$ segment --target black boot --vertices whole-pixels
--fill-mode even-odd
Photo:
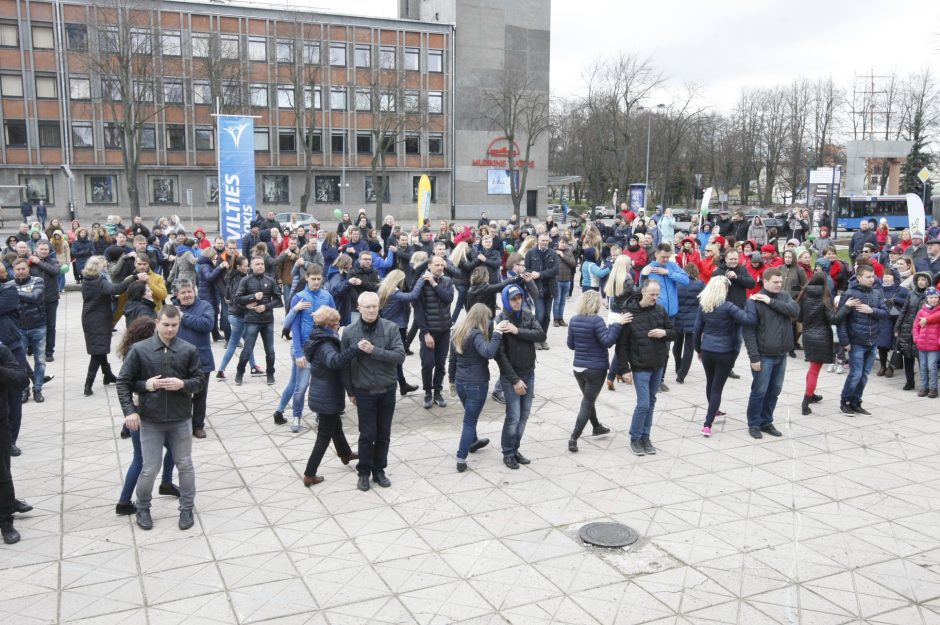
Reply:
[[[113,373],[111,368],[110,363],[105,362],[101,367],[103,372],[103,385],[115,384],[117,382],[117,378]]]
[[[97,373],[96,368],[93,370],[91,364],[86,375],[86,379],[84,389],[84,396],[90,396],[93,394],[92,387]]]
[[[808,415],[812,413],[812,411],[809,405],[812,400],[812,396],[804,395],[802,402],[802,407],[801,405],[803,415]]]

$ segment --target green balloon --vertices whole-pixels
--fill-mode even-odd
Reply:
[[[506,251],[509,253],[513,253],[515,250],[514,246],[510,245],[507,245],[506,247]]]
[[[333,211],[333,215],[337,220],[341,220],[343,216],[343,213],[341,209],[338,208]]]

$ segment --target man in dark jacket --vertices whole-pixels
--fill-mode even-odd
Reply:
[[[737,211],[732,220],[734,227],[732,234],[735,238],[736,241],[745,241],[747,238],[747,233],[752,221],[747,219],[742,211]]]
[[[41,278],[30,275],[30,265],[26,259],[18,258],[13,262],[14,278],[19,297],[19,316],[20,338],[27,351],[32,350],[34,359],[33,372],[33,399],[39,403],[44,401],[42,390],[45,372],[45,349],[46,327],[44,284]],[[23,402],[28,401],[29,393],[28,389],[23,392]]]
[[[534,371],[536,364],[536,344],[546,341],[545,331],[530,312],[524,310],[525,295],[519,285],[509,285],[502,290],[502,310],[494,321],[495,325],[507,320],[511,325],[504,331],[502,342],[496,357],[500,372],[499,380],[506,407],[501,442],[504,464],[511,469],[518,469],[520,464],[529,464],[529,460],[520,453],[519,449],[534,398]]]
[[[8,274],[5,266],[0,263],[0,342],[9,348],[23,373],[27,372],[27,363],[20,336],[19,323],[19,297],[15,282]],[[11,456],[19,456],[21,451],[16,444],[21,424],[23,388],[14,389],[11,385],[5,388],[11,444],[9,446]],[[4,395],[0,392],[0,404]]]
[[[425,393],[424,408],[429,410],[435,402],[439,407],[446,407],[447,403],[442,396],[443,380],[446,369],[450,338],[451,318],[450,307],[454,297],[454,288],[451,279],[443,274],[446,264],[444,257],[434,256],[429,260],[428,269],[423,275],[425,282],[419,297],[415,302],[415,322],[420,331],[420,355],[423,385]]]
[[[369,252],[365,252],[359,256],[358,263],[353,266],[348,275],[349,283],[350,287],[347,295],[350,302],[350,307],[353,311],[351,319],[356,320],[355,304],[362,293],[367,292],[377,292],[380,281],[378,274],[373,266],[373,255]]]
[[[344,382],[347,393],[357,407],[359,435],[358,446],[359,461],[357,465],[358,481],[357,488],[362,491],[370,490],[370,477],[382,487],[390,487],[391,483],[385,473],[390,442],[391,425],[395,407],[397,379],[397,367],[405,361],[405,351],[397,324],[379,317],[379,302],[377,294],[369,292],[361,294],[358,303],[361,318],[345,328],[341,340],[341,351],[353,346],[359,347],[359,353],[348,366],[344,375]]]
[[[765,271],[762,278],[763,289],[751,297],[747,304],[748,315],[758,320],[756,326],[746,326],[743,331],[744,340],[751,365],[753,379],[747,409],[749,434],[756,439],[762,438],[762,432],[775,436],[783,435],[773,426],[774,410],[783,385],[788,354],[794,348],[792,323],[799,313],[799,306],[783,288],[783,279],[779,268],[772,268]]]
[[[274,385],[274,365],[275,359],[273,329],[274,320],[273,308],[282,306],[282,298],[280,290],[274,279],[265,273],[265,263],[263,257],[253,257],[250,265],[251,273],[239,282],[234,298],[245,310],[245,321],[244,346],[239,357],[235,380],[236,385],[242,385],[244,372],[258,336],[261,333],[266,359],[267,385]]]
[[[44,302],[46,321],[45,352],[45,361],[51,363],[54,359],[54,355],[56,336],[56,328],[57,310],[60,298],[57,279],[60,274],[60,264],[54,256],[50,254],[51,250],[49,242],[44,240],[36,245],[35,254],[30,257],[30,275],[39,277],[43,280],[44,288]]]
[[[197,299],[195,288],[188,280],[178,280],[176,287],[176,298],[174,302],[180,312],[180,324],[177,338],[193,345],[197,348],[200,359],[200,369],[207,381],[215,366],[211,345],[211,332],[214,326],[214,312],[212,306],[206,301]],[[193,436],[197,438],[205,438],[205,422],[208,387],[207,382],[200,391],[192,395],[192,426]]]
[[[723,263],[715,270],[712,276],[724,275],[731,281],[726,299],[743,310],[746,308],[748,291],[756,286],[756,282],[744,266],[741,266],[738,252],[732,249],[726,252]],[[741,346],[743,339],[742,326],[738,326],[738,339],[737,344]],[[739,380],[740,375],[732,370],[728,377]]]
[[[33,508],[24,501],[16,499],[11,470],[11,451],[13,447],[11,436],[11,428],[8,420],[10,408],[9,402],[0,401],[0,528],[3,540],[7,545],[20,541],[20,536],[13,524],[13,513],[29,512]],[[0,342],[0,395],[17,396],[29,385],[25,369],[20,366],[10,349]]]
[[[932,239],[926,242],[926,253],[924,257],[915,262],[915,270],[919,272],[929,272],[935,280],[940,276],[940,240],[936,239]]]
[[[840,412],[847,416],[872,414],[861,406],[862,397],[870,371],[877,355],[877,345],[880,333],[880,323],[888,317],[881,288],[873,288],[875,281],[874,270],[868,265],[859,264],[856,271],[857,284],[849,287],[840,299],[840,305],[835,317],[840,343],[849,355],[849,370],[841,395]]]
[[[197,347],[177,337],[180,325],[180,312],[174,305],[163,306],[158,316],[155,336],[135,344],[126,356],[117,383],[117,392],[127,427],[131,430],[139,430],[143,464],[136,488],[136,522],[141,529],[148,530],[153,528],[150,512],[153,484],[162,464],[164,444],[169,447],[179,473],[180,509],[179,526],[182,531],[194,525],[193,510],[195,494],[195,473],[191,457],[192,447],[192,396],[202,391],[206,383],[205,375],[199,370],[201,365]],[[134,402],[134,392],[138,395],[138,406]]]
[[[537,246],[526,253],[525,260],[526,271],[530,272],[539,293],[535,300],[536,311],[535,317],[547,334],[552,308],[552,302],[555,289],[559,260],[556,252],[549,247],[551,237],[546,233],[539,235]],[[540,349],[548,349],[547,343],[543,341],[540,345]]]
[[[849,251],[850,258],[854,261],[861,251],[866,243],[871,243],[877,247],[878,243],[876,234],[870,228],[870,223],[864,219],[860,223],[860,229],[853,234],[850,242]]]

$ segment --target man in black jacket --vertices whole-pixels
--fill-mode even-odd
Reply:
[[[740,265],[739,254],[736,250],[728,250],[725,255],[724,262],[714,271],[713,276],[724,275],[729,279],[730,285],[726,299],[743,310],[747,303],[747,292],[756,286],[756,281],[748,272],[746,268]],[[743,340],[743,330],[739,324],[738,329],[738,351]],[[740,375],[731,370],[729,377],[733,379],[739,379]]]
[[[274,385],[274,364],[275,360],[273,327],[274,321],[273,308],[282,306],[282,298],[280,290],[274,279],[265,273],[265,263],[263,257],[253,257],[250,265],[251,273],[239,282],[234,298],[245,310],[245,332],[243,337],[244,345],[239,357],[235,380],[236,385],[242,385],[244,372],[249,360],[249,356],[253,351],[258,335],[261,334],[266,358],[267,385]]]
[[[5,266],[0,263],[0,342],[9,348],[24,375],[27,370],[27,363],[20,336],[19,327],[19,296],[15,283],[8,274]],[[8,385],[5,389],[10,437],[9,451],[11,456],[19,456],[21,451],[16,444],[21,424],[23,388],[14,388]],[[0,393],[0,404],[4,394]]]
[[[58,289],[58,277],[60,273],[60,264],[54,255],[50,255],[50,243],[44,240],[37,243],[34,256],[30,257],[30,274],[42,278],[44,285],[44,303],[46,319],[45,348],[45,362],[53,362],[54,354],[56,338],[56,328],[57,310],[60,297]]]
[[[200,370],[200,360],[197,348],[189,343],[177,338],[180,322],[180,312],[174,305],[165,305],[158,315],[155,335],[134,345],[125,358],[117,383],[118,396],[128,429],[139,430],[143,464],[136,488],[137,525],[146,531],[153,528],[150,512],[153,484],[163,462],[163,446],[169,446],[179,474],[179,526],[182,531],[194,525],[193,510],[195,494],[195,474],[191,457],[192,447],[192,397],[204,388],[207,380]],[[134,392],[138,395],[139,408],[134,402]]]
[[[434,403],[445,408],[447,404],[442,395],[443,381],[446,369],[450,339],[451,317],[450,307],[454,297],[454,288],[451,279],[443,274],[446,264],[444,257],[434,256],[429,260],[428,269],[424,274],[425,283],[419,297],[415,302],[415,322],[420,331],[420,357],[422,368],[423,387],[425,392],[424,409],[430,409]]]
[[[502,343],[496,357],[500,372],[500,382],[506,407],[501,442],[504,464],[511,469],[518,469],[520,464],[529,464],[529,460],[522,455],[519,450],[534,396],[534,371],[536,363],[536,344],[546,341],[545,331],[530,312],[524,310],[524,293],[518,285],[509,285],[502,290],[503,308],[493,323],[497,324],[507,320],[511,325],[504,331]]]
[[[788,356],[794,345],[792,323],[799,313],[799,306],[783,288],[783,279],[779,268],[772,268],[765,271],[762,278],[764,289],[751,297],[747,304],[750,315],[752,307],[757,318],[757,325],[744,327],[744,340],[751,365],[753,379],[747,409],[749,434],[756,439],[762,438],[762,432],[775,436],[783,435],[773,426],[774,410],[783,384]]]
[[[30,275],[30,265],[26,259],[18,258],[13,262],[14,278],[19,297],[19,320],[21,340],[28,350],[31,348],[34,360],[33,375],[33,397],[36,402],[44,402],[42,391],[45,372],[45,349],[46,327],[44,284],[41,278]],[[23,392],[23,401],[28,401],[29,393],[28,389]]]
[[[366,251],[360,254],[357,264],[351,269],[348,275],[348,279],[350,287],[348,293],[350,304],[350,309],[354,311],[352,315],[352,320],[355,321],[358,317],[358,312],[356,312],[356,305],[361,294],[367,292],[377,292],[380,280],[378,274],[373,266],[373,257],[371,252]]]
[[[867,382],[869,373],[876,359],[881,325],[888,317],[882,288],[873,288],[876,279],[874,271],[870,265],[863,264],[860,258],[856,269],[855,284],[850,286],[840,299],[840,305],[834,319],[837,329],[840,344],[848,352],[850,367],[841,393],[840,412],[846,416],[867,415],[872,414],[862,407],[862,398]],[[922,386],[926,388],[928,381],[922,380]]]
[[[13,526],[13,512],[24,513],[33,509],[24,501],[16,499],[11,470],[11,451],[13,447],[11,440],[11,429],[8,420],[10,408],[9,402],[0,401],[0,529],[5,544],[13,544],[20,540],[19,534]],[[7,346],[0,342],[0,395],[18,396],[28,384],[25,368],[21,367]]]
[[[526,269],[532,276],[539,291],[539,295],[535,299],[535,317],[547,334],[551,313],[559,261],[556,252],[549,248],[550,236],[546,233],[539,235],[537,246],[526,253],[525,260]],[[547,343],[543,340],[539,345],[539,349],[548,349]]]

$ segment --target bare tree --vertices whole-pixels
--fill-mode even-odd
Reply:
[[[550,130],[550,114],[548,94],[535,88],[532,78],[527,74],[511,71],[506,73],[501,88],[484,91],[480,118],[492,127],[502,133],[508,143],[507,170],[509,174],[511,195],[515,215],[519,217],[521,204],[526,192],[527,177],[532,149],[543,135]],[[519,144],[520,154],[515,154],[514,149]]]
[[[663,147],[663,182],[660,186],[660,199],[664,206],[673,200],[670,194],[670,186],[669,181],[672,180],[674,163],[681,148],[684,144],[689,131],[704,109],[696,103],[698,96],[698,88],[693,85],[687,85],[685,94],[681,100],[667,107],[660,125],[660,142]],[[687,178],[682,186],[684,188],[689,187]]]
[[[304,188],[300,198],[300,211],[306,213],[314,193],[314,157],[317,152],[315,144],[316,135],[316,112],[321,109],[323,95],[320,88],[321,68],[321,51],[319,42],[305,42],[303,35],[304,23],[296,22],[297,36],[293,42],[293,60],[288,69],[289,80],[292,87],[292,105],[297,138],[303,146]]]
[[[760,141],[763,130],[763,104],[759,92],[745,89],[742,92],[737,105],[732,115],[737,142],[738,157],[737,165],[740,188],[740,204],[747,204],[750,196],[750,180],[758,177],[760,156],[759,151]]]
[[[792,83],[787,94],[786,105],[786,140],[783,156],[786,161],[786,170],[784,174],[784,187],[789,195],[791,204],[795,204],[798,193],[807,182],[807,168],[808,148],[806,144],[809,112],[812,101],[812,87],[804,78]]]
[[[234,114],[240,112],[248,100],[242,86],[244,74],[236,46],[233,50],[231,44],[223,43],[216,33],[204,38],[192,39],[194,74],[205,77],[208,84],[208,102],[204,102],[222,114]]]
[[[827,146],[831,144],[834,131],[834,121],[838,115],[838,103],[844,100],[844,93],[836,87],[831,77],[817,81],[813,88],[813,100],[812,104],[813,116],[813,128],[812,132],[813,144],[813,164],[822,165],[825,159],[825,153]]]

